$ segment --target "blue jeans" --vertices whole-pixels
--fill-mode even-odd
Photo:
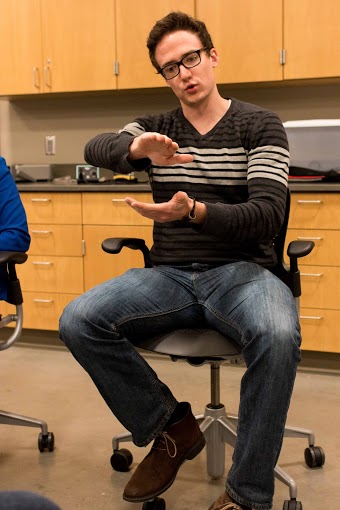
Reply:
[[[176,407],[177,402],[168,387],[158,379],[157,375],[135,348],[142,339],[169,330],[207,326],[230,336],[242,346],[247,369],[242,379],[239,413],[238,437],[233,456],[233,463],[227,478],[227,491],[241,503],[262,510],[271,508],[274,486],[274,469],[280,452],[286,418],[298,363],[300,359],[300,327],[294,298],[287,286],[266,269],[250,262],[238,262],[216,267],[196,263],[182,267],[161,266],[144,269],[133,269],[90,290],[67,306],[61,318],[60,337],[78,361],[89,374],[109,407],[125,428],[131,432],[135,445],[144,446],[158,435]]]

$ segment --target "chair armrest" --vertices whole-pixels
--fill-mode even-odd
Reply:
[[[25,262],[28,257],[26,253],[18,252],[0,251],[0,266],[4,266],[8,275],[7,290],[7,297],[6,301],[16,306],[16,314],[9,314],[4,317],[0,317],[0,329],[10,323],[15,322],[15,327],[8,339],[0,343],[0,351],[5,350],[15,343],[21,334],[23,323],[23,314],[22,305],[23,301],[20,283],[16,275],[15,264],[21,264]]]
[[[123,247],[126,247],[133,250],[140,250],[143,254],[145,267],[152,267],[149,257],[150,251],[146,245],[144,240],[139,238],[107,238],[102,243],[102,249],[107,253],[112,254],[116,254],[120,253]]]
[[[10,263],[8,262],[12,262],[15,264],[20,264],[24,263],[27,259],[28,257],[26,253],[20,252],[0,251],[0,265]]]
[[[295,240],[289,243],[287,251],[290,261],[289,268],[284,279],[290,288],[295,298],[301,297],[301,285],[300,272],[298,268],[298,259],[306,256],[311,253],[315,245],[314,241],[301,241]]]
[[[0,251],[0,266],[4,266],[4,268],[8,275],[7,290],[7,297],[6,301],[11,304],[17,305],[21,305],[23,303],[23,299],[19,280],[17,277],[15,265],[24,263],[28,257],[26,253],[20,252]]]
[[[297,240],[290,242],[288,248],[287,253],[290,258],[300,258],[306,256],[311,253],[315,245],[316,244],[312,241],[302,241]]]
[[[300,241],[297,240],[290,242],[287,251],[287,253],[290,259],[290,273],[298,273],[298,264],[297,259],[304,257],[311,253],[315,245],[314,241]]]

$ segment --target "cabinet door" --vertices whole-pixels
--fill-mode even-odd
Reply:
[[[0,32],[1,36],[0,53],[1,70],[0,77],[0,95],[13,94],[28,94],[41,92],[41,44],[40,21],[40,0],[1,0],[0,15]]]
[[[160,87],[167,86],[162,76],[156,74],[156,71],[150,62],[146,42],[149,33],[155,22],[172,11],[180,10],[194,16],[194,0],[142,0],[116,0],[117,26],[117,58],[119,65],[118,88],[122,89]]]
[[[43,47],[44,82],[45,92],[86,91],[116,88],[116,76],[114,72],[115,52],[115,16],[113,0],[72,0],[42,0],[42,25]]]
[[[216,78],[218,83],[233,83],[271,81],[282,80],[282,66],[280,62],[280,51],[282,47],[282,0],[196,0],[196,17],[206,23],[207,27],[220,58],[216,71]]]
[[[284,79],[317,78],[340,76],[340,38],[339,33],[340,5],[339,0],[298,0],[284,0],[284,47],[286,51],[286,63],[284,67]]]

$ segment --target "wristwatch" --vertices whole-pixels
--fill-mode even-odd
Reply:
[[[188,197],[193,200],[193,204],[192,208],[189,212],[187,217],[189,222],[195,219],[196,217],[195,209],[196,205],[196,199],[193,197]]]

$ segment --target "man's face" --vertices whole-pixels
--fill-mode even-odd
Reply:
[[[215,86],[215,79],[213,69],[217,64],[218,57],[215,49],[212,49],[209,56],[206,51],[200,51],[201,63],[193,67],[188,69],[181,65],[179,67],[179,74],[173,78],[166,81],[183,105],[192,106],[200,104],[207,98]],[[197,35],[188,31],[176,31],[163,37],[157,46],[155,54],[156,61],[161,68],[171,63],[176,63],[191,52],[202,49],[202,43]]]

